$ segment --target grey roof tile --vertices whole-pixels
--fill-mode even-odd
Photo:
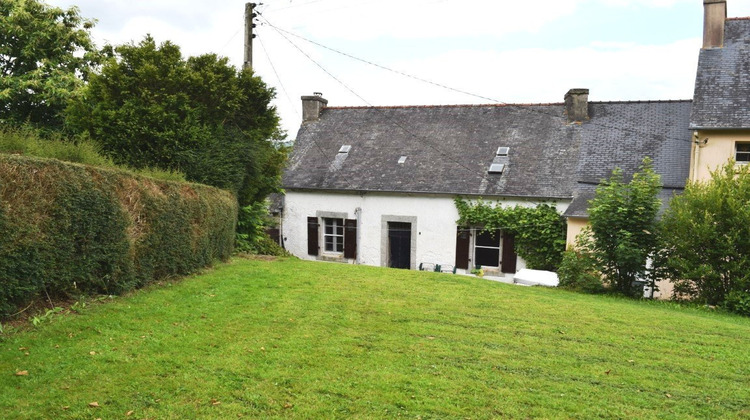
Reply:
[[[662,175],[665,185],[683,187],[687,178],[690,159],[690,133],[687,129],[691,101],[652,102],[635,102],[589,103],[590,120],[581,124],[568,124],[564,114],[564,104],[403,107],[326,108],[318,121],[308,122],[301,127],[283,179],[284,189],[368,191],[445,194],[492,197],[529,197],[545,199],[570,199],[587,184],[597,183],[618,166],[631,176],[646,155],[653,159],[656,171]],[[493,161],[506,164],[503,174],[488,174],[488,168]],[[337,155],[342,144],[352,145],[351,151],[343,158]],[[508,157],[495,157],[499,146],[510,147]],[[409,156],[404,164],[397,163],[400,156]]]
[[[746,18],[735,18],[726,20],[725,29],[725,42],[723,48],[702,49],[700,53],[694,93],[694,105],[690,120],[690,129],[721,129],[750,128],[750,84],[747,79],[750,74],[750,20]]]

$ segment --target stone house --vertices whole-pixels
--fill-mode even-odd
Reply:
[[[749,74],[746,43],[750,42],[750,20],[726,19],[726,1],[704,0],[706,17],[705,44],[700,57],[695,100],[606,102],[589,101],[588,89],[570,89],[561,103],[448,106],[331,107],[321,94],[303,97],[303,122],[282,181],[286,192],[282,212],[282,235],[286,248],[294,255],[307,259],[414,269],[427,262],[466,271],[478,265],[498,275],[514,273],[526,265],[515,253],[513,237],[502,233],[482,234],[477,228],[457,226],[458,212],[453,201],[456,196],[501,202],[503,206],[553,204],[568,220],[567,242],[571,243],[588,221],[587,208],[598,184],[618,166],[628,178],[636,171],[645,156],[651,158],[664,186],[660,194],[664,204],[690,180],[706,178],[707,169],[734,157],[739,161],[750,161],[750,140],[748,107],[750,84],[741,82]]]

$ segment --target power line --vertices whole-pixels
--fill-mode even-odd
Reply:
[[[459,161],[455,160],[452,156],[444,152],[434,145],[427,139],[414,133],[399,121],[387,114],[381,109],[372,105],[372,104],[333,74],[324,67],[303,50],[276,27],[269,22],[264,16],[263,18],[269,26],[273,28],[296,49],[323,71],[346,89],[369,106],[386,116],[386,118],[400,128],[408,135],[418,140],[422,139],[422,142],[437,152],[448,160],[449,160],[473,174],[477,171],[468,167]]]
[[[444,89],[465,95],[502,105],[515,108],[529,112],[533,112],[565,121],[566,117],[523,105],[513,104],[464,90],[459,89],[401,71],[390,68],[325,45],[305,37],[275,26],[267,18],[263,17],[267,24],[282,35],[287,41],[292,42],[280,32],[282,32],[300,39],[317,46],[346,57],[380,69],[388,71],[404,77],[412,79]],[[645,133],[638,130],[610,125],[588,120],[587,124],[612,130],[648,137],[653,139],[657,136],[652,133]],[[667,136],[659,136],[666,139],[691,143],[694,142],[689,139]],[[373,106],[359,96],[355,92],[355,96],[361,99],[369,105]],[[348,86],[344,85],[350,92],[354,93]],[[318,63],[311,59],[317,66],[322,68]],[[334,78],[337,82],[341,83],[338,79]],[[304,54],[309,58],[309,54]]]
[[[269,54],[268,49],[266,49],[261,37],[257,37],[258,40],[264,53],[267,58],[272,69],[278,81],[280,86],[296,115],[301,119],[301,116],[298,111],[290,96],[283,83]]]

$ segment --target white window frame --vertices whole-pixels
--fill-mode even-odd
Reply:
[[[343,218],[327,217],[323,217],[323,249],[326,253],[339,254],[344,254],[344,240],[345,222]]]
[[[477,248],[486,249],[490,249],[497,250],[498,254],[498,266],[482,265],[482,267],[499,268],[502,264],[502,232],[499,230],[494,231],[498,241],[498,247],[482,245],[478,245],[478,239],[480,234],[483,230],[483,228],[474,228],[472,238],[473,238],[472,245],[472,262],[474,267],[480,265],[477,261]]]
[[[750,164],[750,142],[735,142],[735,162],[741,165]],[[739,151],[740,146],[745,146],[746,150]],[[740,154],[744,155],[743,156],[743,160],[739,159]]]

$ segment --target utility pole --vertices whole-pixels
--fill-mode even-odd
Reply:
[[[256,7],[256,3],[246,3],[245,8],[245,40],[244,44],[245,48],[244,55],[244,61],[243,68],[248,69],[252,69],[252,49],[253,39],[257,36],[252,32],[256,25],[253,21],[257,15],[254,12],[254,8]]]

